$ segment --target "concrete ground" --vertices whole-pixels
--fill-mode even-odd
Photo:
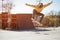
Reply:
[[[60,40],[60,27],[57,27],[57,28],[45,28],[45,29],[44,28],[40,28],[40,30],[36,31],[34,30],[27,31],[27,30],[26,31],[7,31],[7,30],[2,30],[0,29],[0,40]],[[49,31],[46,31],[46,30],[49,30]],[[47,29],[45,30],[45,29]],[[41,30],[43,30],[41,31]],[[44,31],[45,30],[45,31]]]

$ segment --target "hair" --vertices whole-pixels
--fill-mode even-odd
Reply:
[[[42,5],[39,5],[39,7],[43,7],[43,3],[38,3]]]

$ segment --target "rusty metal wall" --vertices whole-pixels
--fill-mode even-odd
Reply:
[[[26,30],[35,29],[31,20],[32,15],[30,14],[11,14],[11,21],[12,19],[11,23],[10,28],[11,26],[11,30]],[[8,16],[7,14],[9,13],[6,12],[1,14],[2,18],[2,29],[4,29],[8,27],[8,22],[7,24]]]

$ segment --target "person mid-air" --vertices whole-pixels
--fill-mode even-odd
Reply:
[[[27,4],[26,2],[26,5],[34,8],[33,11],[33,17],[32,17],[34,20],[35,15],[41,16],[40,21],[41,22],[44,16],[45,15],[41,13],[43,9],[51,4],[52,4],[53,1],[52,1],[48,3],[43,5],[43,3],[38,3],[37,5]]]

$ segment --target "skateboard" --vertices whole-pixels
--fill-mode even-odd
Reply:
[[[42,26],[42,24],[38,21],[32,18],[31,17],[32,23],[33,21],[34,26]]]

